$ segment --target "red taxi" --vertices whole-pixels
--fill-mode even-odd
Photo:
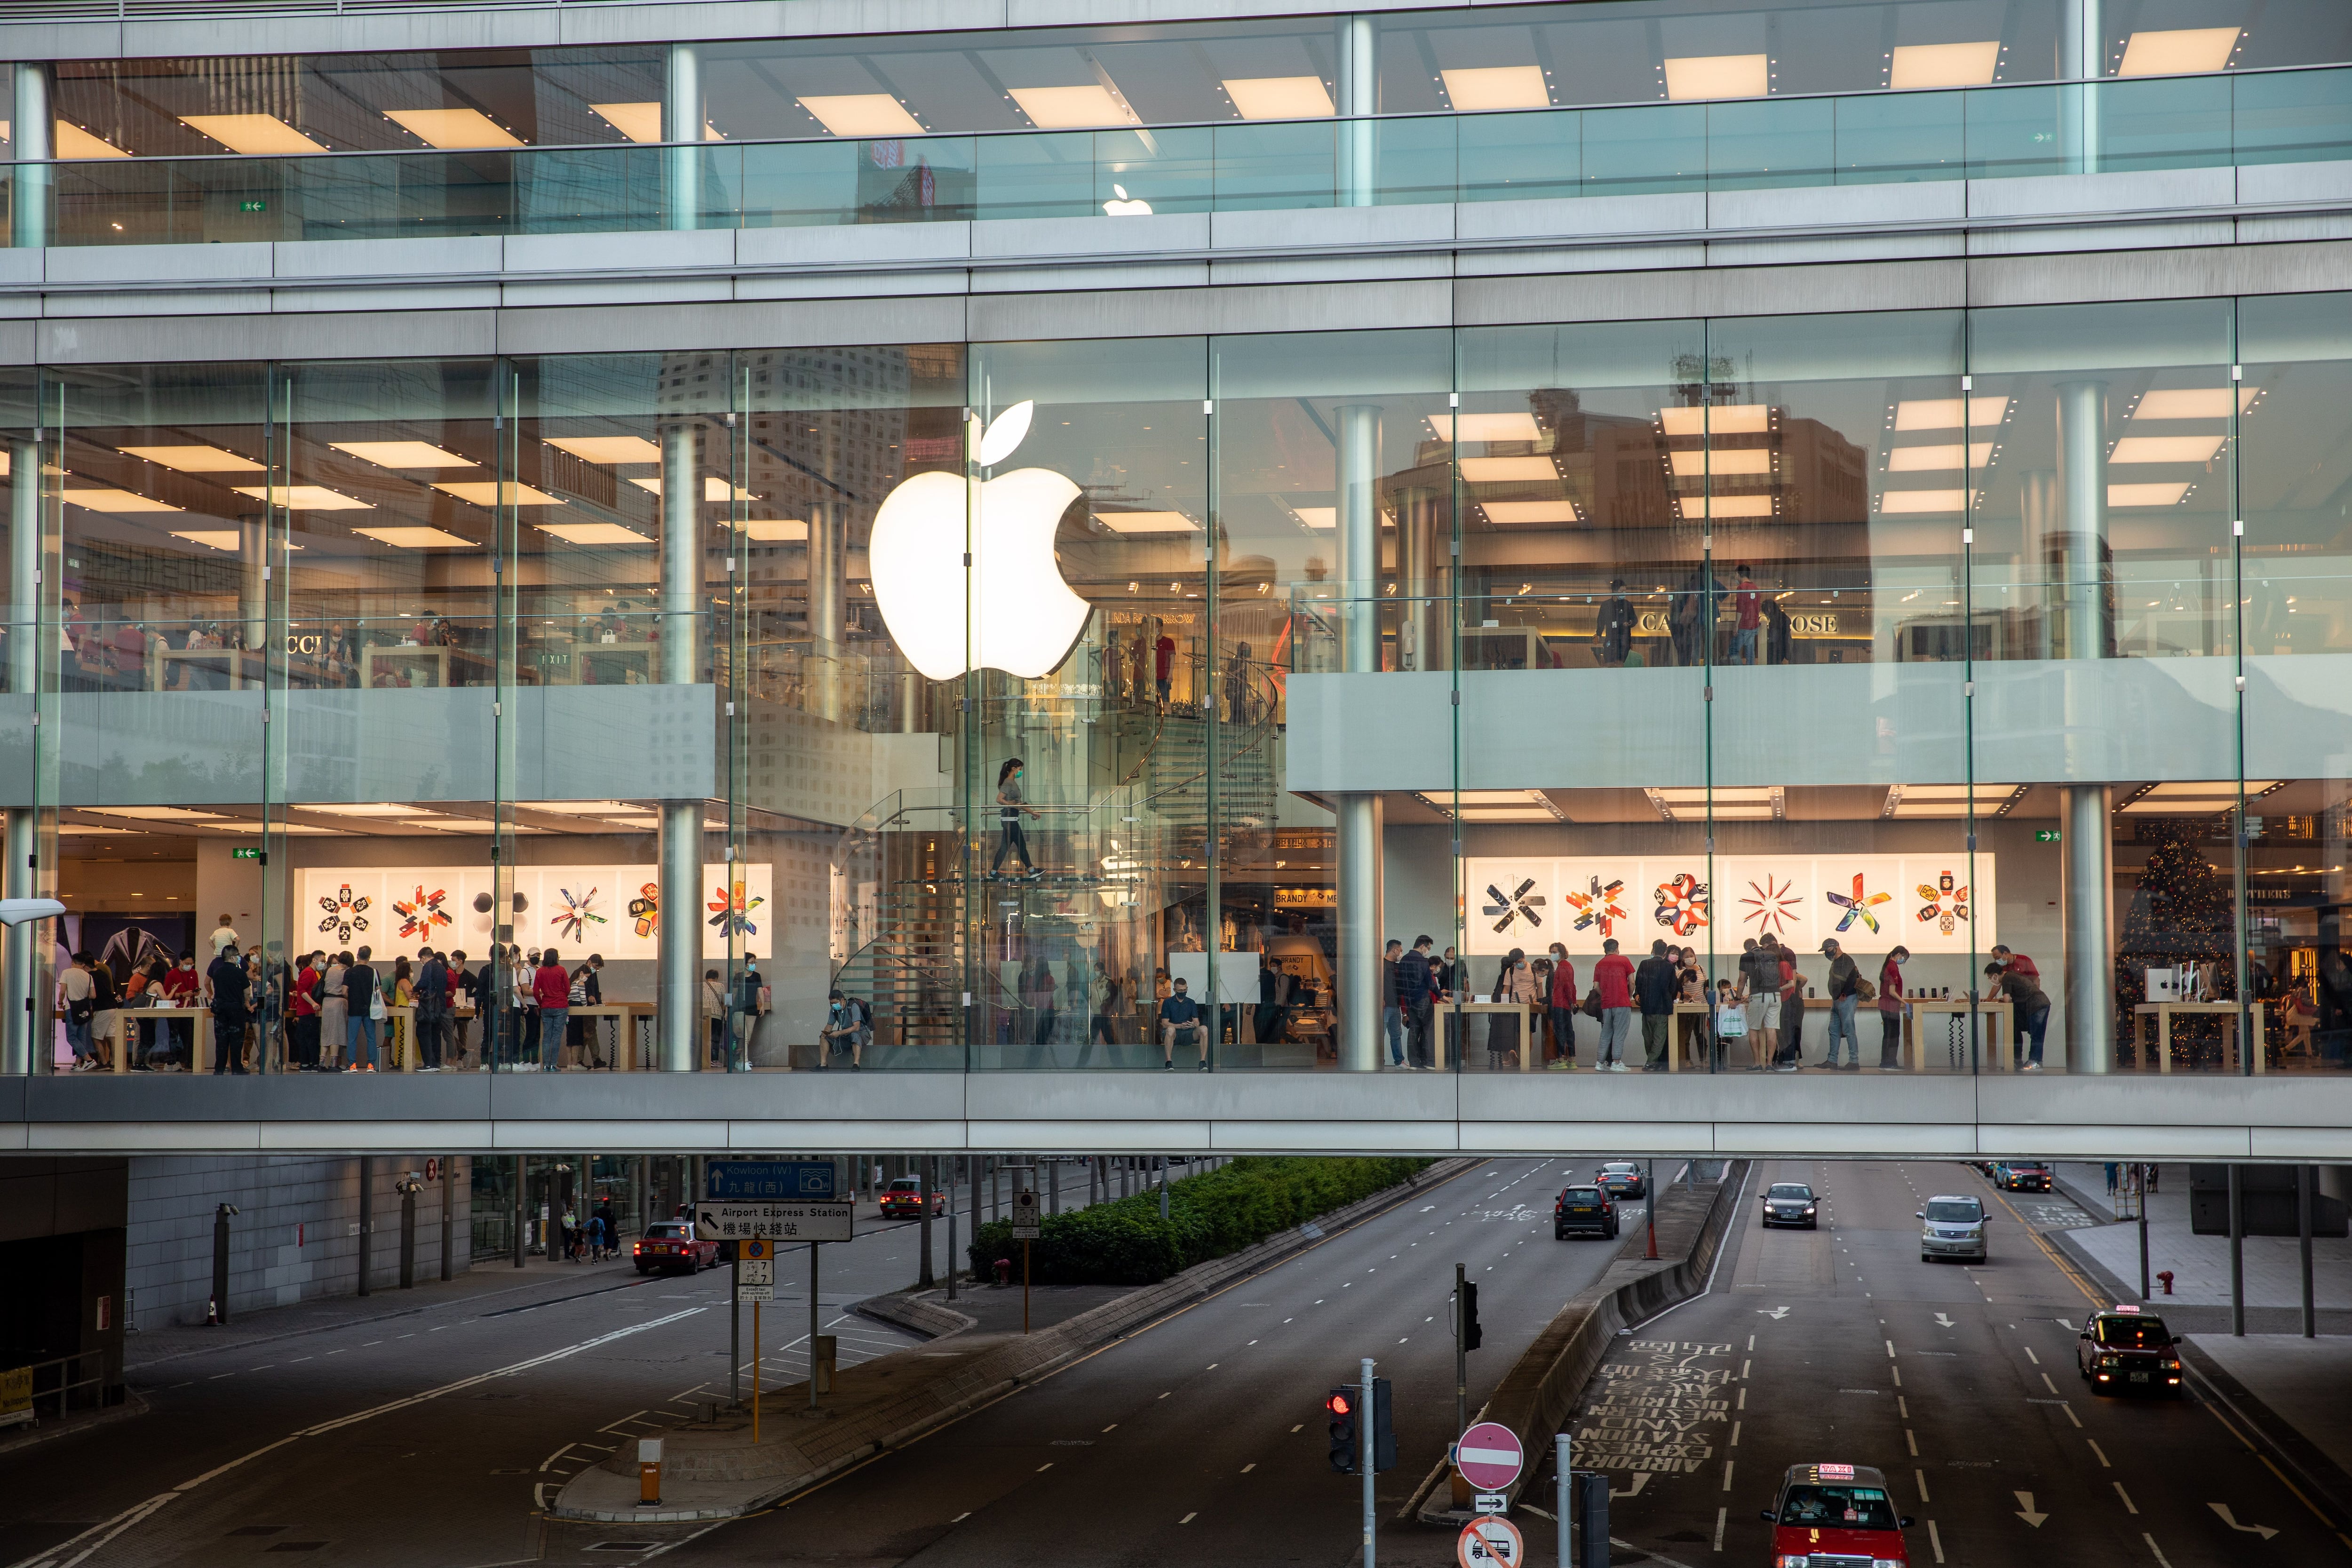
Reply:
[[[910,1176],[894,1179],[878,1198],[879,1210],[884,1216],[898,1215],[919,1217],[923,1212],[924,1199],[922,1178]],[[945,1194],[935,1192],[929,1197],[929,1211],[935,1215],[945,1214]]]
[[[1907,1568],[1909,1561],[1902,1531],[1915,1522],[1908,1516],[1897,1516],[1882,1471],[1868,1467],[1830,1463],[1794,1466],[1785,1473],[1775,1509],[1764,1510],[1762,1517],[1775,1525],[1771,1562],[1773,1568]]]
[[[715,1240],[698,1238],[692,1222],[685,1220],[657,1221],[648,1226],[645,1235],[633,1245],[633,1259],[640,1275],[660,1270],[680,1270],[690,1274],[719,1263],[719,1244]]]

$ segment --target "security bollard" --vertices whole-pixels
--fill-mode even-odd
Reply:
[[[643,1508],[659,1506],[661,1501],[662,1440],[658,1438],[646,1438],[638,1440],[638,1458],[640,1476],[640,1498],[636,1506]]]

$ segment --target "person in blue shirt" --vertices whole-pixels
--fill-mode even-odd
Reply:
[[[1160,1003],[1159,1013],[1163,1041],[1164,1069],[1172,1071],[1172,1053],[1178,1044],[1199,1045],[1201,1057],[1200,1068],[1206,1071],[1209,1065],[1206,1040],[1200,1025],[1201,1012],[1199,1005],[1188,994],[1186,979],[1180,977],[1173,980],[1171,994]]]

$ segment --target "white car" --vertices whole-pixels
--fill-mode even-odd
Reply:
[[[1920,1245],[1922,1262],[1954,1258],[1983,1261],[1987,1258],[1987,1213],[1981,1201],[1975,1196],[1941,1194],[1928,1198],[1926,1207],[1916,1214],[1923,1223]]]

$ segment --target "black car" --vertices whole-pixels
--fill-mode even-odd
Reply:
[[[1614,1203],[1608,1193],[1599,1186],[1572,1186],[1563,1189],[1555,1203],[1554,1228],[1555,1239],[1565,1239],[1573,1235],[1593,1235],[1612,1239],[1619,1236],[1620,1223]]]
[[[1790,1226],[1811,1229],[1818,1228],[1818,1202],[1812,1189],[1802,1184],[1783,1183],[1772,1184],[1761,1198],[1763,1226],[1768,1228],[1777,1226]]]
[[[1646,1186],[1642,1168],[1638,1163],[1629,1161],[1606,1162],[1596,1173],[1595,1182],[1613,1198],[1642,1198],[1646,1196]]]
[[[2178,1336],[2172,1335],[2160,1317],[2131,1304],[2091,1315],[2078,1338],[2078,1371],[2096,1393],[2140,1393],[2182,1396],[2183,1391]]]
[[[2053,1174],[2048,1164],[2037,1162],[2004,1163],[1996,1167],[1997,1184],[2004,1190],[2050,1192],[2053,1186]]]

